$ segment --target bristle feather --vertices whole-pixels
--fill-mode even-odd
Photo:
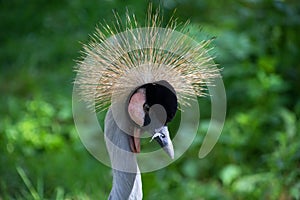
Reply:
[[[77,84],[82,99],[87,102],[89,106],[94,107],[98,110],[102,110],[108,107],[111,102],[112,94],[120,96],[120,99],[126,99],[131,92],[139,86],[148,83],[163,80],[165,80],[171,84],[177,93],[179,104],[184,105],[189,105],[188,101],[193,95],[200,96],[205,95],[205,85],[209,85],[214,78],[219,75],[219,70],[213,62],[213,57],[208,55],[209,50],[208,47],[212,40],[203,41],[196,45],[192,44],[194,40],[183,34],[177,34],[175,39],[174,34],[178,26],[177,20],[172,17],[167,24],[166,28],[161,28],[162,19],[159,14],[159,10],[152,14],[152,6],[150,5],[148,11],[148,15],[146,19],[146,27],[142,30],[137,22],[135,15],[130,15],[127,10],[126,15],[125,28],[118,13],[114,12],[116,21],[112,26],[107,23],[101,24],[101,29],[96,27],[96,31],[91,37],[91,42],[87,45],[83,45],[83,50],[82,54],[85,59],[77,62],[76,70],[78,74],[75,84]],[[180,32],[186,33],[189,22],[185,22],[180,28]],[[128,31],[124,34],[119,34],[123,31]],[[114,36],[107,39],[107,35]],[[128,52],[128,48],[133,50]]]

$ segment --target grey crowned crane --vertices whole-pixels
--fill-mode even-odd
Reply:
[[[105,24],[101,26],[103,30],[97,29],[90,43],[84,46],[84,56],[77,66],[78,77],[75,83],[79,86],[81,97],[89,106],[98,110],[108,109],[105,120],[104,135],[113,171],[113,182],[112,189],[109,195],[109,199],[114,200],[134,199],[138,200],[142,199],[142,184],[140,171],[136,156],[141,151],[140,138],[144,132],[150,133],[151,139],[155,140],[172,159],[174,158],[174,150],[168,128],[168,124],[174,117],[179,106],[188,104],[189,96],[203,96],[204,85],[208,83],[218,75],[218,71],[209,55],[207,47],[210,40],[195,44],[194,40],[184,34],[188,32],[187,24],[183,24],[179,29],[175,20],[171,19],[165,28],[161,28],[161,20],[157,10],[154,15],[150,6],[145,26],[141,27],[137,22],[134,15],[126,14],[126,21],[124,24],[116,13],[116,22],[111,25]]]

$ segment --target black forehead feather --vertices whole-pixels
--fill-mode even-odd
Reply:
[[[166,123],[170,122],[174,117],[176,113],[178,105],[177,100],[176,93],[173,87],[166,81],[162,80],[157,82],[151,83],[146,84],[140,87],[146,89],[146,102],[150,107],[155,104],[159,104],[163,106],[165,109],[167,113],[167,119]]]

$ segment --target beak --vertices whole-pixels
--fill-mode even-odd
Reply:
[[[162,127],[158,129],[155,129],[155,132],[153,136],[152,137],[151,142],[154,138],[155,139],[168,155],[173,159],[174,159],[174,150],[173,146],[169,133],[167,125]]]

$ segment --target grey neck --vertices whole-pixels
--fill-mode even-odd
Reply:
[[[106,116],[105,123],[105,136],[106,146],[110,157],[111,163],[113,170],[113,185],[108,200],[124,200],[128,199],[133,200],[142,200],[142,185],[140,172],[137,163],[135,155],[131,151],[129,141],[130,136],[121,130],[117,125],[113,117],[111,110],[109,110]]]

